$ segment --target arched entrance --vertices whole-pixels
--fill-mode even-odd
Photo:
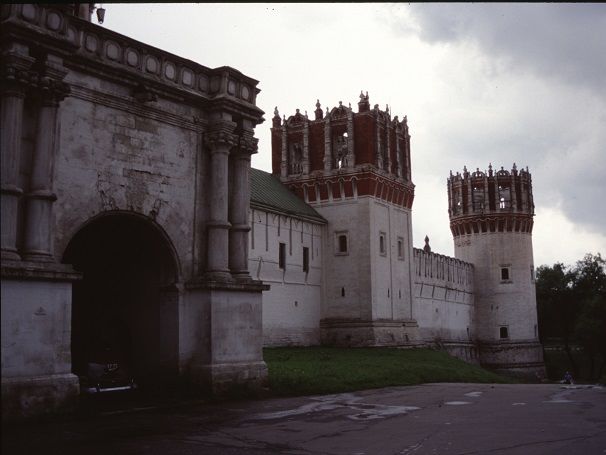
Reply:
[[[153,389],[178,375],[178,291],[176,285],[178,277],[178,264],[170,241],[159,227],[145,217],[122,212],[110,212],[92,220],[77,232],[66,249],[63,260],[83,274],[83,279],[73,285],[72,306],[72,358],[73,372],[81,377],[90,377],[91,365],[115,362],[143,389]]]

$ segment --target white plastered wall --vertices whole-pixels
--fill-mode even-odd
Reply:
[[[322,298],[322,270],[323,238],[325,227],[321,224],[263,210],[252,208],[250,212],[249,269],[252,279],[261,280],[272,287],[263,293],[263,336],[265,346],[280,345],[312,345],[320,343],[320,309]],[[286,250],[286,265],[284,269],[279,268],[279,243],[284,243]],[[303,247],[309,248],[309,272],[303,270]]]

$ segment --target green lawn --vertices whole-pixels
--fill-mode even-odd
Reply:
[[[426,349],[308,347],[290,348],[264,348],[264,357],[269,369],[270,390],[277,395],[296,395],[334,393],[391,386],[441,382],[509,383],[513,381],[452,357],[443,352]]]

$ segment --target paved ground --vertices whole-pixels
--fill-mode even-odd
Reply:
[[[108,414],[78,420],[4,427],[2,437],[2,454],[47,454],[208,454],[231,455],[286,454],[295,455],[332,454],[367,455],[382,454],[512,454],[516,455],[555,454],[606,454],[606,388],[592,386],[444,384],[430,384],[412,387],[398,387],[344,394],[228,403],[220,405],[200,404]]]

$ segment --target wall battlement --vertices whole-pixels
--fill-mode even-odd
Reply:
[[[451,257],[431,252],[427,252],[421,249],[413,248],[414,260],[415,283],[426,283],[436,285],[443,285],[450,288],[455,288],[466,292],[473,293],[474,279],[473,281],[474,268],[473,264]]]

